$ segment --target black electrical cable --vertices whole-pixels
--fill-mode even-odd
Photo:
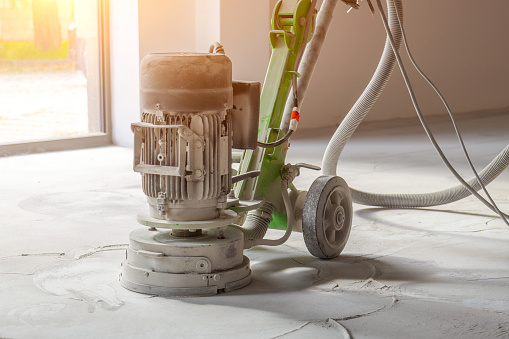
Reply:
[[[284,137],[274,142],[269,143],[257,142],[258,147],[265,148],[273,148],[278,146],[282,144],[287,141],[294,132],[294,130],[289,130],[285,135]]]
[[[306,18],[305,29],[304,28],[303,39],[302,44],[298,53],[295,60],[293,73],[292,76],[292,89],[294,100],[294,106],[299,108],[299,102],[297,86],[297,70],[302,58],[302,56],[307,45],[310,28],[311,27],[312,17],[316,6],[317,0],[313,0],[310,5]],[[261,148],[273,148],[278,146],[282,144],[288,140],[294,132],[293,130],[288,130],[288,131],[283,138],[274,142],[270,143],[257,142],[257,146]]]

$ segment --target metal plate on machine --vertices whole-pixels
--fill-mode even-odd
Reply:
[[[227,226],[227,225],[234,224],[237,219],[237,213],[233,211],[229,210],[225,210],[223,216],[218,218],[214,219],[199,221],[175,221],[152,218],[147,212],[143,213],[139,213],[137,216],[137,221],[141,224],[148,227],[162,228],[175,229],[202,229]]]
[[[239,200],[238,203],[229,207],[232,210],[239,213],[242,212],[246,212],[252,210],[253,210],[259,207],[263,204],[264,200]]]
[[[227,137],[221,137],[220,139],[219,146],[220,150],[219,157],[220,155],[219,168],[219,174],[222,175],[227,175],[229,171],[230,164],[228,158],[228,154],[232,152],[229,150],[228,139]]]
[[[233,91],[233,107],[231,111],[232,116],[233,134],[233,148],[240,149],[256,149],[257,146],[260,103],[261,84],[259,82],[237,81],[232,81]]]

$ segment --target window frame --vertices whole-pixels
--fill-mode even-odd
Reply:
[[[11,144],[0,145],[0,157],[36,153],[79,149],[112,145],[111,104],[110,73],[109,32],[109,0],[98,0],[98,14],[99,66],[100,117],[101,127],[101,132],[90,133],[87,135],[63,137],[40,140],[32,140],[20,142],[15,142]]]

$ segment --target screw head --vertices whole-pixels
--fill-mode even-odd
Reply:
[[[197,270],[202,271],[207,269],[208,268],[208,264],[206,260],[201,259],[197,261],[196,266]]]

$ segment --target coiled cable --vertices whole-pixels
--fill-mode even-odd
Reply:
[[[336,175],[336,167],[341,153],[347,142],[376,100],[385,86],[394,66],[394,61],[400,60],[398,50],[402,39],[405,44],[403,25],[403,12],[400,0],[387,0],[389,19],[388,21],[382,8],[381,13],[387,33],[387,40],[381,60],[368,86],[339,126],[326,149],[322,165],[324,175]],[[421,194],[389,194],[369,193],[350,188],[353,201],[360,204],[393,208],[408,208],[433,206],[445,204],[459,200],[471,194],[477,197],[491,209],[501,216],[507,224],[507,215],[499,211],[497,207],[489,203],[476,193],[483,185],[492,181],[509,166],[509,145],[499,155],[475,177],[466,182],[460,176],[458,180],[464,184],[443,191]],[[434,139],[428,127],[431,136],[432,144]],[[379,72],[380,68],[386,72]],[[445,160],[446,166],[449,161]],[[454,168],[450,167],[455,172]]]
[[[450,163],[436,141],[423,116],[417,101],[404,66],[400,57],[396,43],[395,43],[380,0],[377,0],[377,3],[387,35],[392,47],[395,56],[402,74],[416,112],[427,135],[442,160],[451,173],[455,176],[457,180],[461,182],[464,187],[479,200],[489,208],[500,216],[509,227],[509,222],[506,217],[509,217],[500,211],[496,205],[491,204],[478,194],[476,190],[463,179]],[[476,176],[477,181],[479,176],[478,176],[474,169]],[[451,114],[452,121],[454,121],[454,119]],[[481,182],[480,187],[484,187]]]

